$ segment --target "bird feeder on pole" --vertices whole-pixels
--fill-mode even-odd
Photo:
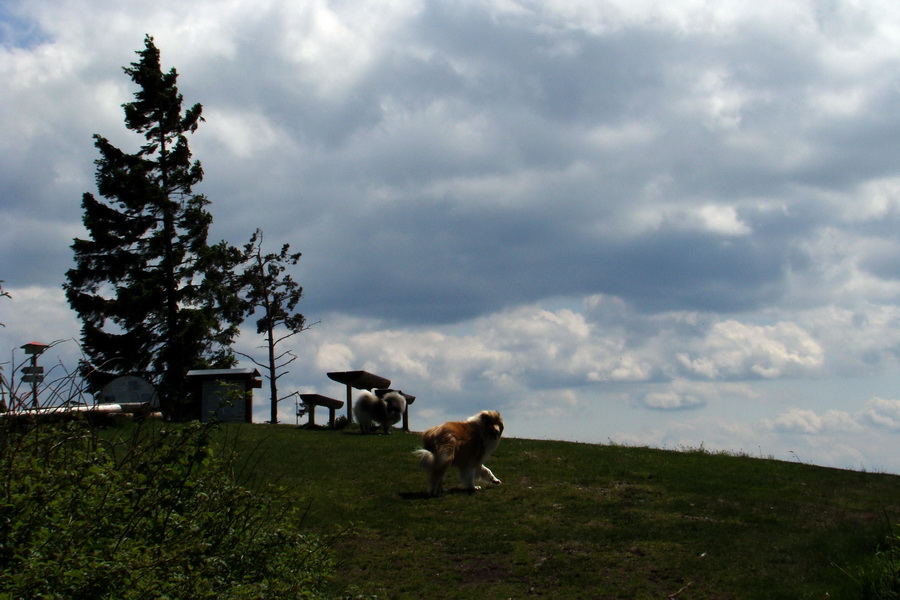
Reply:
[[[31,356],[30,365],[22,368],[23,375],[20,380],[25,383],[31,383],[32,387],[32,405],[34,409],[39,409],[38,395],[37,391],[39,383],[43,381],[43,367],[37,366],[37,359],[50,345],[37,342],[30,342],[20,347],[26,354]]]

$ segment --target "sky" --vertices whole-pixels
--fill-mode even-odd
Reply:
[[[21,344],[62,340],[40,359],[58,372],[75,369],[80,325],[60,290],[82,229],[81,195],[96,191],[94,133],[133,153],[141,140],[124,127],[122,107],[137,90],[121,68],[136,60],[146,33],[154,37],[164,69],[176,68],[185,105],[202,104],[205,121],[188,141],[206,176],[194,191],[208,196],[214,221],[209,239],[243,246],[258,227],[272,252],[286,243],[304,255],[291,273],[305,290],[299,309],[313,327],[284,343],[298,358],[279,381],[280,390],[345,398],[344,387],[326,378],[329,371],[368,370],[417,397],[409,416],[414,431],[490,408],[502,412],[508,436],[728,452],[856,470],[900,473],[900,6],[888,0],[735,1],[677,0],[304,0],[153,0],[3,0],[0,11],[0,279],[12,298],[0,300],[0,358],[6,376],[22,359]],[[235,348],[263,359],[262,341],[248,320]],[[256,391],[254,419],[269,419],[268,398]],[[296,423],[294,400],[280,404],[280,421]]]

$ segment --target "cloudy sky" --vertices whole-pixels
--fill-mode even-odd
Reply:
[[[260,227],[272,252],[286,242],[304,255],[294,274],[305,288],[302,311],[315,326],[291,341],[298,359],[281,388],[343,398],[343,387],[326,378],[327,371],[369,369],[418,397],[410,413],[415,430],[488,408],[502,411],[510,436],[731,451],[845,468],[900,473],[900,84],[900,4],[885,0],[734,1],[564,0],[392,0],[224,1],[6,0],[0,4],[0,278],[13,298],[0,301],[0,362],[20,361],[23,342],[62,340],[43,360],[71,368],[78,353],[79,325],[60,292],[74,237],[82,235],[80,198],[94,189],[95,132],[130,152],[140,141],[124,127],[121,105],[136,91],[121,67],[135,60],[146,32],[154,36],[165,68],[176,67],[186,104],[202,103],[206,121],[189,141],[206,174],[196,191],[208,196],[215,221],[211,238],[241,245]],[[248,328],[238,348],[255,354],[261,341]],[[295,423],[293,401],[283,402],[281,420]],[[257,395],[257,421],[269,417],[264,396]]]

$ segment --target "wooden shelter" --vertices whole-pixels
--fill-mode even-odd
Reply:
[[[215,419],[221,422],[252,422],[252,390],[263,387],[260,372],[255,369],[244,368],[242,369],[214,369],[194,370],[187,372],[187,379],[192,389],[192,404],[190,411],[195,419],[205,422]]]

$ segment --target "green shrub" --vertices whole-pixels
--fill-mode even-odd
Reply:
[[[279,501],[277,488],[253,489],[237,484],[239,465],[225,444],[211,445],[212,426],[199,424],[172,426],[151,422],[119,430],[119,435],[101,434],[79,421],[11,430],[6,424],[0,432],[0,599],[37,598],[72,599],[203,599],[319,598],[333,571],[328,542],[301,532],[301,515],[291,504]]]
[[[864,600],[895,600],[900,599],[900,535],[892,532],[886,539],[882,548],[877,552],[869,565],[863,570],[859,579],[861,590],[860,597]]]

